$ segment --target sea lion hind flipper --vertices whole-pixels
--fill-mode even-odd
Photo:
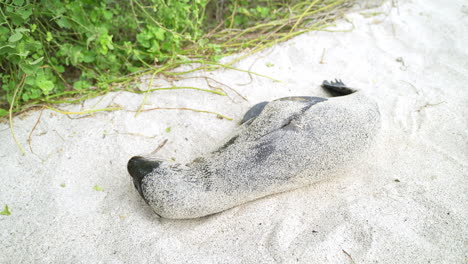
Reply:
[[[356,92],[356,90],[349,87],[344,84],[341,79],[339,80],[335,79],[335,83],[334,81],[329,82],[326,80],[323,81],[322,86],[325,89],[332,93],[332,95],[337,96],[342,96],[351,94],[355,92]]]

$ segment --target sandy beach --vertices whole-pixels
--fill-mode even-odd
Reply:
[[[61,110],[75,112],[92,109],[115,107],[123,110],[85,115],[66,115],[47,110],[30,112],[13,119],[15,134],[27,155],[22,154],[12,138],[8,123],[0,123],[0,212],[7,204],[12,215],[0,215],[0,263],[466,263],[468,259],[468,99],[468,4],[463,1],[392,0],[376,8],[352,12],[327,31],[310,32],[248,57],[232,66],[272,78],[227,69],[191,73],[180,80],[154,79],[151,87],[195,87],[205,89],[222,88],[227,96],[191,89],[165,90],[150,93],[141,113],[134,116],[146,96],[124,92],[112,93],[75,105],[60,105]],[[342,79],[348,85],[361,90],[378,103],[382,119],[382,128],[375,143],[355,164],[341,169],[329,180],[296,190],[254,201],[214,215],[192,220],[171,220],[160,218],[148,207],[135,189],[126,169],[127,162],[133,155],[148,155],[157,150],[156,157],[170,161],[185,162],[214,149],[236,128],[244,113],[254,104],[287,96],[306,95],[328,97],[319,84],[334,78]],[[140,90],[148,89],[151,76],[141,79]],[[195,65],[189,65],[177,70],[189,69]],[[150,110],[154,108],[180,108]],[[222,58],[226,62],[233,58]]]

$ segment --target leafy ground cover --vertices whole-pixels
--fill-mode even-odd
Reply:
[[[291,0],[212,0],[103,0],[99,1],[85,0],[74,1],[70,0],[1,0],[0,8],[0,119],[38,107],[49,107],[61,103],[74,103],[112,91],[123,90],[141,93],[132,83],[141,76],[147,74],[158,74],[175,75],[171,70],[183,64],[196,63],[202,65],[195,70],[228,67],[242,58],[279,42],[311,30],[322,30],[329,26],[351,6],[352,0],[309,0],[305,1]],[[249,50],[243,55],[224,65],[216,63],[221,57],[242,51]],[[198,89],[224,95],[220,91]]]

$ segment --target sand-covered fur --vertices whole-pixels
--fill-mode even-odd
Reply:
[[[359,91],[346,96],[327,99],[315,97],[290,97],[278,99],[268,103],[256,117],[252,117],[240,126],[237,130],[218,150],[196,159],[188,164],[179,164],[149,161],[139,157],[132,159],[129,164],[129,171],[138,182],[134,184],[140,193],[157,214],[163,217],[180,219],[201,217],[222,211],[265,196],[303,187],[330,177],[334,170],[354,160],[369,144],[375,136],[380,125],[380,115],[376,104]]]

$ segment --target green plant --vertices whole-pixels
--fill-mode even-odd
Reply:
[[[0,117],[23,111],[31,107],[46,105],[51,110],[50,104],[72,103],[120,89],[141,93],[138,89],[128,85],[136,78],[145,74],[182,75],[169,71],[183,63],[202,63],[200,67],[193,70],[226,67],[232,69],[230,65],[248,55],[307,31],[324,29],[343,14],[354,0],[211,0],[42,0],[0,0]],[[249,47],[249,52],[222,66],[216,62],[219,58],[237,52]],[[184,87],[223,95],[223,91]]]
[[[105,92],[112,80],[145,67],[150,67],[156,63],[165,63],[175,59],[185,43],[194,43],[202,35],[203,11],[207,0],[179,1],[147,0],[115,1],[110,0],[96,1],[87,0],[73,1],[48,0],[38,1],[13,0],[0,3],[0,116],[6,114],[8,108],[13,106],[13,111],[17,111],[26,103],[34,101],[45,102],[58,96],[86,93],[92,86]]]
[[[8,205],[5,205],[4,210],[0,212],[0,215],[11,215],[11,212],[9,210]]]
[[[98,191],[104,191],[104,188],[100,187],[102,186],[96,185],[94,187],[93,185],[93,190]]]

